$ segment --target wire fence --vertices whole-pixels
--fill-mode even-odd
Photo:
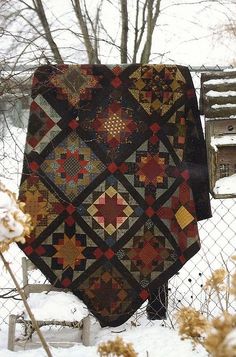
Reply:
[[[230,257],[235,254],[236,240],[236,199],[215,199],[211,198],[211,204],[213,216],[212,218],[199,222],[199,230],[202,247],[200,251],[170,280],[168,288],[168,316],[167,323],[172,324],[174,313],[183,306],[191,306],[200,310],[208,315],[215,316],[220,308],[218,299],[212,295],[209,303],[208,295],[203,287],[206,280],[211,274],[213,270],[223,266],[227,268],[229,271],[233,271],[234,265]],[[2,119],[0,147],[0,166],[1,180],[9,185],[7,186],[16,191],[19,184],[22,167],[23,154],[26,129],[18,128],[11,126],[3,116]],[[15,313],[21,309],[22,304],[14,288],[10,278],[0,264],[0,326],[8,323],[8,318],[10,314]],[[9,262],[19,282],[22,282],[21,265],[21,259],[23,254],[16,245],[12,245],[8,252],[5,253],[5,257]],[[190,67],[197,94],[200,95],[200,77],[202,72],[222,70],[224,68],[218,66],[214,67],[203,67]],[[225,295],[221,291],[221,304],[230,304]],[[32,277],[33,281],[42,279],[40,273]],[[232,309],[234,303],[230,301]],[[146,310],[141,309],[141,313]],[[136,317],[138,320],[140,313]]]

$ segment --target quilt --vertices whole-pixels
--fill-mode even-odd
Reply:
[[[194,87],[189,68],[177,65],[134,64],[128,65],[64,65],[43,65],[34,72],[32,87],[32,97],[19,199],[25,202],[27,212],[31,215],[34,227],[32,234],[25,244],[18,245],[53,285],[68,289],[84,301],[90,311],[100,322],[102,326],[117,326],[126,321],[157,289],[168,281],[200,248],[197,220],[211,217],[205,145]]]

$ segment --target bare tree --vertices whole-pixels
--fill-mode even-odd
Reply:
[[[0,49],[0,95],[4,95],[0,102],[0,108],[8,101],[7,107],[13,108],[20,96],[24,97],[30,83],[28,79],[37,65],[44,63],[78,63],[87,62],[91,64],[103,62],[112,57],[112,62],[131,63],[147,63],[153,60],[152,54],[157,54],[154,60],[162,59],[163,53],[158,52],[158,36],[161,37],[160,26],[161,16],[167,14],[171,10],[184,5],[204,4],[205,8],[214,8],[219,4],[219,11],[224,11],[227,23],[222,31],[226,32],[235,37],[235,21],[230,6],[233,2],[229,0],[187,0],[183,3],[174,0],[170,0],[167,5],[165,1],[157,0],[71,0],[66,2],[67,10],[63,16],[57,14],[54,8],[50,8],[50,3],[45,0],[0,0],[0,36],[2,45]],[[110,11],[115,21],[109,23]],[[155,48],[153,45],[155,37]]]
[[[59,44],[62,33],[73,39],[75,46],[79,49],[77,58],[79,63],[81,51],[85,49],[87,57],[89,63],[100,63],[104,57],[100,47],[102,44],[106,44],[106,48],[109,48],[108,52],[115,50],[122,63],[135,62],[149,62],[152,46],[152,39],[160,12],[160,8],[161,0],[133,0],[135,1],[120,0],[117,2],[109,0],[97,0],[91,11],[91,6],[88,6],[90,0],[70,0],[70,12],[67,17],[71,19],[72,26],[65,25],[55,16],[50,16],[46,1],[40,0],[10,0],[5,2],[3,11],[0,10],[2,14],[2,35],[7,41],[11,40],[12,44],[11,51],[17,50],[19,54],[19,58],[27,58],[28,53],[32,52],[35,60],[43,58],[50,62],[61,63],[67,61],[67,56],[64,50]],[[116,12],[116,25],[119,39],[112,33],[108,27],[104,25],[106,6],[112,6]],[[20,25],[14,34],[12,23],[16,20]],[[130,7],[131,3],[135,3],[135,8]],[[58,25],[53,27],[53,23]],[[76,49],[72,52],[76,53]]]
[[[0,5],[0,36],[5,43],[11,43],[10,47],[5,48],[5,57],[8,62],[27,63],[27,61],[36,63],[46,61],[59,64],[65,62],[77,62],[100,63],[112,53],[113,58],[120,57],[120,63],[146,63],[150,62],[153,49],[153,38],[159,34],[159,20],[163,14],[167,14],[171,8],[184,5],[203,4],[213,9],[217,3],[226,11],[226,5],[233,2],[229,0],[208,0],[179,2],[172,0],[167,4],[160,0],[98,0],[94,1],[88,0],[71,0],[67,2],[67,11],[62,18],[57,16],[54,10],[49,7],[50,3],[45,0],[1,0]],[[115,15],[115,20],[113,25],[107,23],[107,10],[108,6]],[[234,23],[230,10],[226,12],[229,19],[228,24]],[[66,42],[63,37],[68,38]],[[232,27],[228,30],[232,32]]]

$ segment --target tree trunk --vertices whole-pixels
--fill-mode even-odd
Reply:
[[[84,45],[85,46],[88,58],[89,64],[100,63],[100,62],[97,56],[96,51],[94,48],[90,39],[88,28],[85,20],[83,16],[82,11],[80,4],[80,0],[71,0],[75,13],[79,23],[82,34]]]
[[[127,4],[127,0],[120,0],[121,8],[121,19],[122,23],[121,42],[121,63],[127,63],[128,55],[127,47],[128,43],[128,17]]]
[[[141,63],[148,63],[150,58],[151,51],[152,45],[153,34],[157,20],[158,17],[160,13],[160,4],[161,0],[148,0],[148,4],[147,25],[147,31],[146,40],[141,57]],[[155,12],[154,9],[154,4],[155,6]]]
[[[135,32],[134,45],[132,62],[135,63],[136,63],[137,57],[138,52],[143,38],[144,32],[146,25],[147,22],[146,17],[146,12],[147,8],[148,0],[145,0],[144,4],[143,2],[142,14],[141,25],[139,28],[139,21],[140,5],[140,1],[138,0],[136,0],[136,8],[135,23],[134,34]]]
[[[35,10],[40,20],[43,27],[45,33],[45,37],[50,47],[54,57],[55,62],[58,64],[63,63],[63,59],[62,58],[59,50],[54,40],[53,39],[51,32],[50,27],[48,23],[47,18],[45,14],[44,8],[41,0],[35,0],[33,1],[35,8]]]

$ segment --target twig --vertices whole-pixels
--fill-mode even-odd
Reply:
[[[225,308],[228,313],[229,305],[230,289],[230,272],[227,264],[221,252],[220,254],[221,258],[225,267],[227,274],[226,291],[225,299],[226,301]]]

